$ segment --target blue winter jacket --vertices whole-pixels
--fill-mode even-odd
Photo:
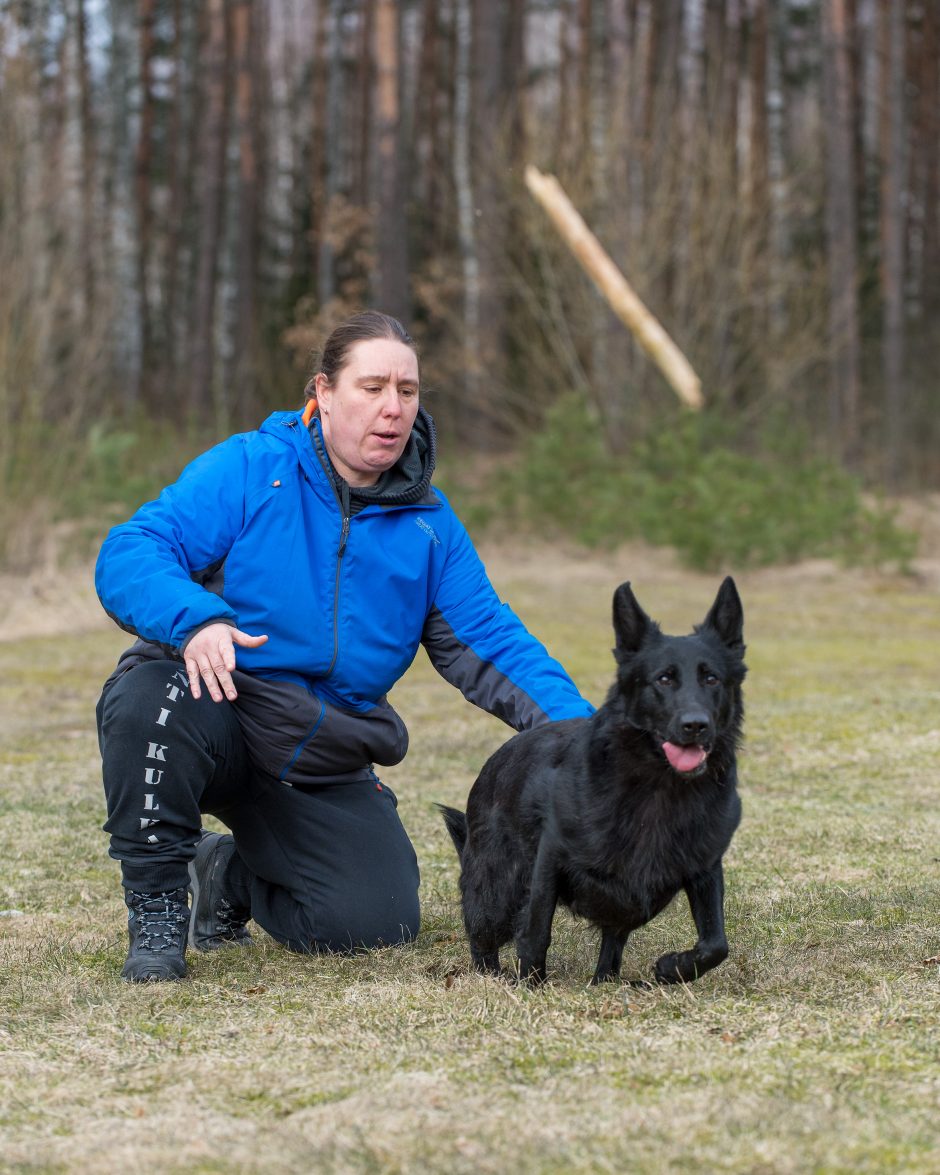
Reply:
[[[236,648],[236,709],[256,767],[289,783],[303,783],[401,761],[407,749],[407,730],[384,696],[408,668],[422,642],[435,668],[471,701],[521,731],[549,720],[589,715],[592,711],[566,673],[496,594],[466,532],[442,493],[429,485],[434,463],[434,430],[430,417],[422,409],[400,465],[373,491],[351,490],[332,470],[316,417],[308,428],[297,411],[275,412],[258,431],[233,436],[193,461],[174,484],[109,533],[99,555],[95,581],[104,608],[123,627],[141,638],[122,658],[117,673],[152,657],[180,657],[188,638],[206,624],[221,620],[270,639],[257,649]]]

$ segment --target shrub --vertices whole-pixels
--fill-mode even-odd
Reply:
[[[732,433],[715,417],[684,415],[638,439],[626,457],[612,457],[589,406],[579,397],[566,397],[551,409],[541,430],[527,441],[517,465],[497,478],[500,500],[508,502],[514,519],[547,537],[559,530],[585,544],[616,543],[636,536],[655,545],[672,546],[686,565],[703,570],[778,564],[809,557],[832,557],[850,564],[894,564],[905,568],[916,551],[916,537],[896,526],[893,513],[884,503],[867,504],[861,483],[845,470],[818,456],[791,425],[767,431],[756,456],[733,448]]]

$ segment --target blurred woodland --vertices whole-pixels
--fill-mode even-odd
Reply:
[[[5,497],[33,484],[36,467],[77,460],[72,445],[91,443],[105,454],[110,433],[205,439],[257,424],[270,409],[297,406],[315,347],[342,314],[371,304],[402,317],[419,340],[428,405],[452,453],[499,453],[535,429],[562,393],[582,396],[611,453],[625,452],[636,435],[667,426],[681,411],[672,393],[578,268],[521,181],[526,161],[557,176],[603,245],[700,374],[710,415],[754,453],[767,430],[802,425],[808,442],[876,486],[910,491],[940,484],[940,0],[205,0],[0,0],[0,477]]]

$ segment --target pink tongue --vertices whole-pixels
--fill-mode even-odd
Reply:
[[[706,752],[699,746],[679,746],[666,741],[662,748],[671,766],[679,772],[688,772],[698,767],[706,759]]]

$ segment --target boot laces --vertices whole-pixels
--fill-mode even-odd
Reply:
[[[141,893],[135,897],[141,899],[132,903],[136,926],[136,942],[139,949],[156,952],[170,950],[178,951],[185,934],[189,918],[188,908],[178,898],[173,891],[160,893]]]
[[[242,908],[234,906],[226,897],[220,897],[214,912],[218,931],[221,936],[230,936],[243,930],[250,916]]]

